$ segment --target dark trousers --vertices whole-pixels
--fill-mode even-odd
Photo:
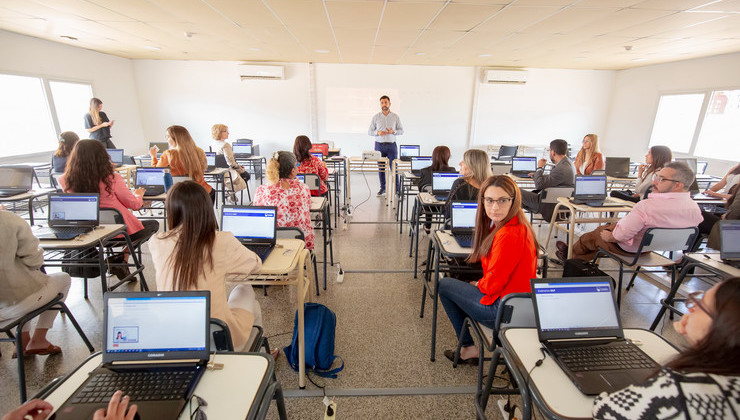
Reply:
[[[538,191],[521,190],[521,195],[522,207],[532,213],[538,213],[540,205],[540,199]]]
[[[114,143],[112,142],[111,138],[105,138],[107,139],[99,140],[106,148],[107,149],[116,149],[116,147]]]
[[[140,230],[130,235],[131,242],[134,242],[140,239],[148,237],[157,232],[159,228],[159,222],[156,220],[150,220],[146,219],[141,221],[144,227]]]
[[[388,157],[389,166],[397,157],[397,148],[395,142],[389,143],[385,143],[375,142],[375,150],[381,152],[381,157]],[[385,172],[381,171],[379,173],[380,187],[381,191],[386,189],[386,183]]]

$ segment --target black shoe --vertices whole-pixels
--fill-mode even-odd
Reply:
[[[125,262],[122,255],[120,256],[111,257],[108,259],[109,267],[109,271],[111,275],[115,275],[119,280],[123,280],[125,278],[130,275],[130,270],[127,265],[123,265]]]
[[[470,357],[472,358],[465,359],[459,358],[458,363],[460,365],[464,365],[466,364],[474,366],[478,366],[479,362],[479,358],[477,357]],[[444,353],[445,357],[447,358],[454,363],[455,354],[455,350],[445,350]]]
[[[558,251],[565,253],[567,253],[568,247],[566,243],[562,241],[557,241],[556,243],[556,247]]]
[[[385,194],[385,189],[380,189],[377,193],[376,195],[379,196],[384,196]]]
[[[567,256],[566,252],[565,252],[558,250],[556,252],[556,257],[563,263],[567,260]]]

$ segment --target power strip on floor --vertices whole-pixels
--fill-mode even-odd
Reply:
[[[503,399],[498,399],[497,404],[501,413],[503,418],[506,419],[510,419],[510,413],[506,408],[507,401]],[[514,417],[511,417],[515,420],[518,420],[522,418],[522,414],[519,408],[515,406],[514,409]]]

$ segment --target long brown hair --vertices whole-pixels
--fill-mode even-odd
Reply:
[[[434,148],[432,155],[432,162],[431,169],[434,173],[434,171],[439,171],[444,170],[449,167],[450,149],[446,146],[438,146]]]
[[[94,97],[90,99],[89,109],[89,113],[94,124],[95,125],[99,125],[101,122],[101,120],[98,109],[98,106],[102,105],[102,101],[99,99]]]
[[[174,290],[179,291],[191,290],[197,287],[199,275],[205,272],[206,266],[213,269],[213,247],[218,226],[209,195],[201,185],[191,180],[187,180],[176,184],[168,192],[166,200],[167,222],[171,229],[163,238],[167,238],[173,235],[178,235],[176,244],[172,254],[168,258],[167,262],[172,268]]]
[[[295,138],[293,152],[298,162],[303,162],[311,157],[310,152],[309,152],[312,147],[312,143],[308,137],[304,135],[300,135]]]
[[[521,198],[521,191],[513,180],[509,177],[505,175],[493,176],[486,179],[481,186],[478,196],[478,206],[475,225],[473,249],[467,261],[472,262],[480,261],[482,257],[488,254],[492,246],[496,233],[513,218],[517,217],[520,224],[525,226],[535,245],[536,253],[539,250],[538,243],[532,228],[522,209]],[[511,206],[508,213],[505,218],[501,223],[497,224],[491,230],[492,221],[485,210],[484,201],[484,197],[485,191],[490,187],[498,187],[504,190],[512,199]]]
[[[110,157],[102,143],[96,140],[85,139],[77,142],[72,151],[66,164],[64,175],[66,187],[65,192],[86,193],[101,193],[100,186],[101,180],[105,185],[105,189],[109,195],[112,193],[112,187],[114,172]]]
[[[584,161],[589,162],[596,153],[600,153],[600,150],[598,140],[598,136],[595,134],[586,134],[583,138],[588,138],[591,142],[591,146],[587,153],[582,147],[579,151],[576,156],[575,163],[576,168],[580,167]]]
[[[656,173],[666,165],[672,161],[672,153],[669,147],[665,146],[657,145],[651,147],[650,151],[652,158],[652,164],[650,164],[644,173],[642,179],[646,179],[649,174]]]
[[[174,125],[167,128],[168,135],[175,141],[176,149],[170,149],[170,153],[177,156],[182,164],[186,172],[190,177],[195,179],[199,177],[203,177],[206,167],[204,160],[205,156],[201,150],[197,147],[187,129],[181,126]]]
[[[712,313],[713,318],[710,329],[706,336],[696,344],[679,355],[665,366],[678,371],[690,373],[697,372],[734,376],[740,374],[740,313],[740,277],[733,277],[719,284],[715,294],[715,304]]]
[[[70,131],[65,131],[60,134],[59,139],[58,149],[54,152],[54,156],[61,157],[66,157],[70,155],[76,143],[80,140],[78,135],[74,132]]]

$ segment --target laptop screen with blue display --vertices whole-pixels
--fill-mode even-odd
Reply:
[[[155,185],[164,186],[164,168],[143,168],[139,167],[136,171],[135,182],[135,186]]]
[[[532,289],[533,295],[536,301],[540,331],[545,332],[557,332],[585,330],[613,330],[621,327],[615,307],[610,280],[598,281],[581,281],[534,283]]]
[[[451,217],[452,229],[473,229],[475,226],[477,211],[477,202],[459,202],[453,201],[451,205]]]
[[[413,156],[415,157],[411,157],[411,170],[414,171],[419,171],[424,168],[428,167],[432,165],[432,157],[419,157]]]
[[[251,143],[234,143],[232,146],[232,150],[235,155],[251,155],[253,151]]]
[[[400,156],[403,157],[419,156],[420,154],[420,146],[418,145],[400,145]]]
[[[123,164],[124,154],[124,150],[122,149],[106,149],[107,152],[112,162],[116,164]]]
[[[460,176],[460,174],[455,172],[433,172],[432,181],[432,189],[436,195],[439,192],[447,191],[451,190],[453,184]]]
[[[277,209],[268,207],[233,206],[235,207],[225,207],[222,214],[222,223],[221,230],[232,232],[236,238],[241,240],[252,239],[266,241],[274,241],[276,232],[275,230]]]

